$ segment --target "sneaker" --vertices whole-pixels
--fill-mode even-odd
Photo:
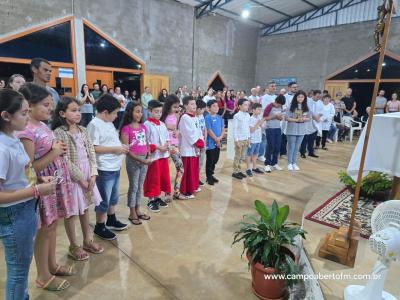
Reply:
[[[147,205],[150,211],[155,212],[155,213],[160,211],[159,206],[157,202],[158,201],[153,200],[151,201],[149,201]]]
[[[205,181],[210,185],[214,185],[215,182],[213,178],[209,178]]]
[[[204,186],[205,185],[204,182],[200,181],[199,182],[199,186]]]
[[[237,173],[243,178],[246,178],[248,176],[242,172]]]
[[[334,142],[330,139],[327,139],[328,144],[329,143],[333,143]]]
[[[276,163],[273,167],[273,169],[280,171],[283,169],[277,164]]]
[[[287,168],[289,172],[290,171],[294,171],[293,165],[291,164],[289,164]]]
[[[195,192],[196,193],[201,192],[202,189],[200,187],[196,189]]]
[[[100,238],[104,240],[112,240],[116,239],[116,234],[111,231],[108,229],[106,227],[104,223],[96,223],[94,230],[94,234],[98,236]]]
[[[114,215],[108,215],[106,225],[107,228],[110,229],[114,230],[119,231],[125,230],[128,226],[128,224],[125,224],[116,219],[115,213]]]
[[[258,161],[263,162],[265,161],[265,157],[259,156],[257,159]]]
[[[233,173],[232,176],[233,177],[237,179],[242,180],[243,179],[242,175],[241,177],[239,173]]]
[[[259,174],[263,174],[265,173],[261,170],[262,169],[256,168],[251,170],[254,172]]]
[[[160,198],[157,198],[153,201],[156,201],[157,205],[158,203],[159,208],[164,208],[168,207],[168,204]]]
[[[193,199],[196,197],[192,194],[187,194],[189,195],[185,195],[186,199]]]
[[[247,176],[252,177],[253,177],[253,174],[251,170],[249,168],[246,172]]]
[[[272,172],[271,166],[269,165],[268,165],[264,167],[264,171],[268,173]]]
[[[212,176],[212,178],[215,183],[219,183],[219,181],[216,177]]]
[[[294,171],[298,171],[301,169],[296,165],[298,164],[293,164],[293,166],[292,164],[293,168]]]
[[[313,153],[308,155],[310,157],[318,158],[319,156]]]

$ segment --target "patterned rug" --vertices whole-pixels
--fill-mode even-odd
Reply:
[[[307,219],[330,227],[337,228],[343,225],[348,225],[350,220],[353,194],[345,188],[329,199],[319,207],[305,217]],[[372,212],[377,205],[382,202],[370,200],[360,198],[356,215],[356,220],[360,222],[361,226],[361,237],[368,239],[372,232],[370,222]]]

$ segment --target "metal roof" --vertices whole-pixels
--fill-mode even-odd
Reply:
[[[218,14],[257,26],[261,28],[262,35],[266,36],[268,35],[312,29],[372,20],[376,19],[377,15],[377,7],[382,4],[383,0],[176,0],[180,2],[191,5],[196,7],[196,13],[197,17],[202,17],[208,15]],[[250,10],[250,18],[244,19],[240,16],[243,10]]]

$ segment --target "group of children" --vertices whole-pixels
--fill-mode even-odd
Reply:
[[[6,89],[0,91],[0,154],[2,158],[0,165],[0,222],[2,226],[0,237],[3,241],[7,265],[6,299],[28,299],[27,287],[29,267],[34,253],[37,270],[36,287],[52,291],[59,291],[68,288],[71,284],[63,277],[73,275],[72,267],[59,264],[56,259],[56,230],[58,221],[63,219],[69,243],[68,255],[74,260],[81,261],[89,259],[89,254],[101,254],[105,249],[99,244],[94,242],[89,224],[89,206],[95,206],[96,218],[94,234],[105,240],[112,240],[117,237],[112,230],[121,231],[129,226],[119,221],[114,211],[119,199],[119,184],[121,167],[125,155],[129,184],[127,203],[130,211],[128,220],[135,226],[151,218],[140,209],[142,194],[149,199],[148,208],[155,213],[168,205],[172,198],[184,200],[195,198],[195,194],[201,191],[200,168],[207,156],[206,168],[207,182],[212,185],[218,182],[214,172],[219,156],[224,130],[224,122],[218,114],[218,103],[214,99],[208,102],[209,114],[204,118],[205,105],[188,96],[183,98],[184,113],[180,113],[179,100],[175,95],[168,96],[165,105],[155,99],[148,102],[149,117],[143,121],[143,108],[139,102],[132,102],[127,105],[119,131],[115,130],[113,123],[120,109],[120,102],[111,95],[104,94],[96,102],[97,115],[85,128],[79,125],[81,121],[80,103],[74,98],[64,97],[58,102],[53,113],[53,99],[45,87],[28,82],[18,92]],[[173,192],[170,185],[169,156],[176,167],[176,173]],[[75,221],[78,216],[81,226],[83,241],[79,243],[76,236]]]

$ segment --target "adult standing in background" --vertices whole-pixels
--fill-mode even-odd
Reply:
[[[141,98],[141,102],[143,109],[143,120],[146,121],[148,117],[148,105],[149,101],[153,100],[153,97],[150,91],[150,87],[148,86],[146,86],[145,89],[144,93],[143,93]]]
[[[57,91],[53,88],[47,85],[50,82],[52,69],[51,65],[49,61],[43,58],[33,58],[31,61],[30,68],[33,75],[33,83],[34,83],[47,89],[47,91],[51,94],[53,102],[53,111],[60,100],[60,97]]]
[[[214,93],[213,87],[212,89],[211,86],[208,90],[207,95],[206,94],[203,98],[203,101],[206,103],[208,103],[208,101],[213,100],[215,100]]]
[[[124,92],[124,96],[127,103],[130,102],[132,102],[133,101],[128,90],[125,90]]]
[[[392,99],[387,103],[386,112],[389,113],[400,112],[400,100],[399,102],[397,93],[393,93],[392,95]]]
[[[161,103],[165,103],[167,99],[168,95],[168,90],[164,88],[160,91],[160,93],[158,99]]]
[[[101,87],[101,95],[107,94],[108,92],[108,86],[105,84],[104,83]]]
[[[385,91],[384,90],[380,90],[376,99],[376,103],[375,114],[383,114],[385,113],[385,109],[387,104],[387,98],[384,97],[385,93]]]
[[[16,91],[20,91],[18,90],[22,87],[21,86],[25,84],[25,79],[23,75],[17,74],[13,74],[8,80],[6,88],[12,89]]]
[[[81,125],[85,127],[89,124],[93,117],[94,113],[93,104],[94,106],[95,100],[93,96],[89,91],[89,86],[86,84],[82,84],[80,94],[78,94],[77,99],[80,105],[81,116]]]
[[[134,89],[131,93],[131,97],[132,101],[137,101],[138,100],[137,97],[137,91],[135,90]]]
[[[344,115],[346,116],[350,116],[354,118],[357,117],[358,114],[356,110],[356,101],[354,97],[352,95],[352,89],[350,88],[349,87],[346,91],[345,97],[344,97],[341,99],[344,103],[345,104]]]
[[[113,95],[119,102],[121,106],[118,112],[118,116],[116,120],[113,122],[116,129],[119,129],[120,123],[122,122],[123,114],[124,114],[127,101],[124,96],[124,95],[121,94],[121,89],[118,85],[116,88],[115,86],[115,92]]]
[[[5,88],[6,84],[4,80],[0,80],[0,90]]]
[[[94,83],[93,84],[93,91],[91,92],[92,96],[93,97],[95,101],[101,96],[102,92],[101,90],[100,92],[100,85],[96,82]]]

